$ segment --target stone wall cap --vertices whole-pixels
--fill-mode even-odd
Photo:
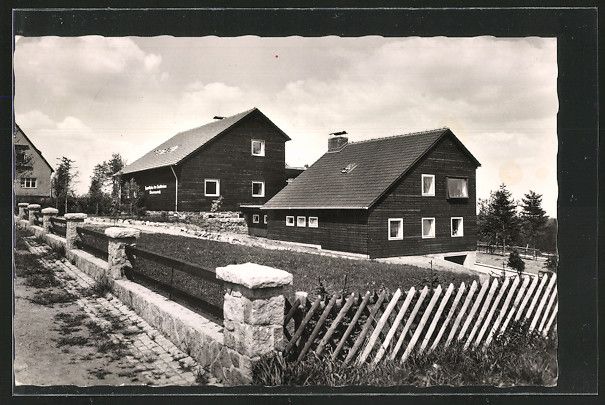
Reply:
[[[38,204],[28,204],[28,209],[39,209],[42,207]]]
[[[29,203],[21,202],[23,203],[18,203],[18,207],[28,207],[29,205]]]
[[[286,286],[292,284],[293,278],[291,273],[271,267],[248,262],[243,264],[234,264],[216,268],[216,275],[217,278],[230,283],[244,286],[250,289],[255,289]]]
[[[67,220],[78,220],[87,218],[87,214],[83,213],[66,213],[63,217]]]
[[[105,229],[104,234],[111,238],[137,238],[140,236],[140,232],[138,229],[121,227],[110,227]]]
[[[42,214],[58,214],[58,209],[50,207],[46,207],[48,208],[43,208],[41,211]]]

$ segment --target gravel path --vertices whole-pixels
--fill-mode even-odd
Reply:
[[[15,351],[14,369],[16,385],[151,385],[155,386],[176,385],[216,385],[217,381],[200,368],[193,359],[174,345],[110,293],[101,296],[94,292],[95,281],[65,260],[54,255],[48,246],[37,244],[34,238],[26,237],[24,241],[25,249],[16,250],[15,306],[14,329]],[[54,286],[32,286],[31,274],[36,272],[54,275]]]

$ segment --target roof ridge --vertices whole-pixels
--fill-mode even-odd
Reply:
[[[352,142],[348,142],[348,144],[356,144],[365,143],[384,140],[404,137],[420,135],[430,133],[441,131],[449,130],[449,127],[442,127],[434,129],[414,132],[412,132],[403,134],[399,134],[369,139],[356,141]]]
[[[221,121],[230,119],[237,116],[241,116],[243,117],[247,115],[256,109],[258,108],[254,107],[253,108],[234,114],[230,116],[224,117],[221,119],[215,119],[206,123],[200,125],[193,128],[187,129],[179,132],[174,135],[170,138],[168,139],[158,146],[160,146],[164,143],[170,140],[176,136],[182,134],[197,130],[203,127],[214,124],[220,123]]]

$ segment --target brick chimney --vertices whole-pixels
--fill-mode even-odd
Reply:
[[[328,139],[328,152],[336,152],[340,151],[343,147],[347,145],[348,141],[347,132],[345,131],[341,131],[339,132],[331,133]]]

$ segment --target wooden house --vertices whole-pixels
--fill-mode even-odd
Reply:
[[[45,158],[41,152],[28,137],[22,129],[17,125],[13,135],[13,141],[15,157],[15,167],[14,190],[16,202],[26,202],[33,203],[50,204],[50,199],[52,195],[51,177],[54,170]]]
[[[262,207],[267,216],[267,238],[317,245],[323,249],[357,253],[372,258],[419,255],[441,254],[444,258],[462,265],[476,249],[477,233],[476,208],[476,170],[480,165],[477,160],[448,128],[349,143],[345,135],[335,136],[329,139],[328,150],[320,159],[296,178]]]
[[[276,194],[286,184],[285,163],[285,144],[290,138],[258,109],[254,108],[230,117],[215,117],[215,121],[194,129],[179,133],[124,168],[121,173],[123,182],[134,179],[144,194],[144,205],[148,210],[171,211],[210,211],[214,201],[220,200],[220,211],[238,211],[243,207],[258,208]]]

